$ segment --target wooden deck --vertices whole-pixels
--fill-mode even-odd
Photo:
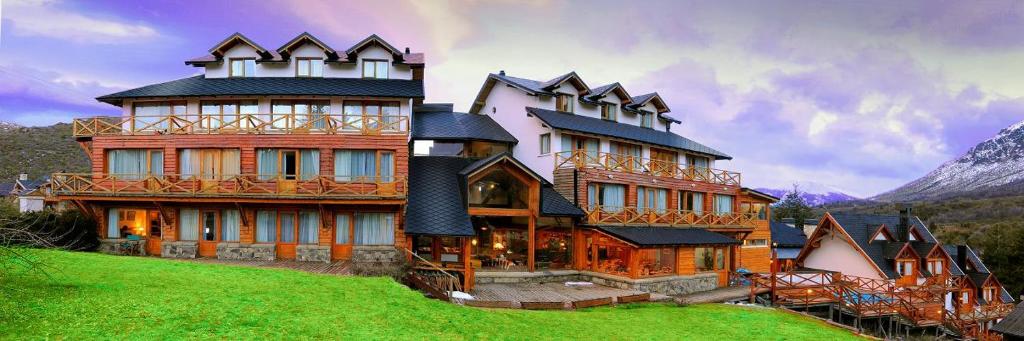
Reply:
[[[219,264],[250,267],[288,269],[318,274],[322,274],[344,276],[351,275],[351,262],[347,261],[325,262],[312,262],[289,260],[261,261],[243,260],[226,260],[210,258],[196,258],[188,261],[203,263]]]
[[[621,289],[597,285],[574,287],[569,287],[562,283],[545,283],[477,284],[471,294],[480,302],[500,302],[508,304],[492,304],[496,306],[506,305],[513,308],[564,309],[610,304],[614,302],[623,302],[632,301],[638,297],[645,297],[649,294],[641,291]],[[667,296],[650,293],[649,300],[666,300]]]
[[[743,300],[744,301],[749,300],[750,290],[750,286],[731,286],[702,292],[698,292],[679,296],[675,298],[676,303],[683,305],[709,303],[716,303],[731,302]],[[758,290],[758,294],[769,291],[766,289]]]

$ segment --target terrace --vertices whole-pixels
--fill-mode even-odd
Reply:
[[[105,116],[75,119],[73,123],[73,136],[78,137],[107,136],[204,134],[290,134],[403,135],[409,132],[409,116],[391,115],[367,115],[286,113],[262,113],[260,114],[225,114],[221,116],[189,114],[177,115],[151,115]]]
[[[96,173],[54,173],[52,179],[52,196],[126,196],[173,197],[226,197],[319,199],[332,198],[404,198],[407,193],[407,178],[400,176],[377,177],[369,176],[345,177],[329,175],[320,175],[295,178],[248,174],[201,177],[172,174],[156,174],[140,175]]]
[[[707,211],[701,212],[685,210],[657,209],[647,209],[641,210],[635,207],[601,206],[594,206],[584,209],[587,224],[597,225],[658,225],[678,227],[732,228],[753,228],[759,219],[758,213],[722,212],[713,212]]]
[[[697,167],[670,161],[642,158],[630,155],[582,150],[578,150],[555,153],[555,169],[567,168],[584,169],[596,169],[637,174],[641,174],[715,184],[741,186],[741,174],[737,172],[701,167]]]

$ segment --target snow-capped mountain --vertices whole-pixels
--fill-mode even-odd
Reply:
[[[959,195],[1007,195],[1024,193],[1024,120],[1002,130],[995,136],[975,146],[962,156],[946,163],[923,177],[891,191],[880,194],[872,199],[882,201],[905,201],[941,199]]]
[[[14,123],[4,121],[0,121],[0,131],[7,130],[13,130],[23,127],[19,125]]]
[[[795,184],[800,192],[802,197],[808,205],[813,206],[853,200],[860,199],[845,193],[845,191],[836,187],[816,182],[808,181],[800,181]],[[757,188],[757,190],[782,199],[788,193],[794,191],[791,185],[789,188],[781,189],[761,188]]]

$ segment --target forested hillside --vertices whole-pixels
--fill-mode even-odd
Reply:
[[[72,172],[87,172],[89,168],[89,161],[82,149],[77,144],[72,136],[71,124],[61,123],[46,127],[22,127],[14,125],[3,125],[0,129],[0,182],[9,182],[15,180],[20,173],[28,173],[30,179],[40,179],[48,177],[52,173],[61,171]]]

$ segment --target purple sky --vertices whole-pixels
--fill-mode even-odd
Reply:
[[[272,49],[305,30],[336,48],[344,48],[374,32],[395,45],[427,53],[427,100],[455,103],[457,109],[466,110],[488,72],[506,71],[511,75],[544,80],[575,69],[591,86],[620,81],[632,93],[659,92],[683,124],[673,130],[735,156],[718,167],[742,172],[745,186],[785,187],[798,179],[830,184],[860,196],[872,195],[915,179],[1012,123],[1024,120],[1024,11],[1022,2],[885,1],[717,2],[646,1],[630,8],[625,2],[507,1],[386,1],[339,3],[304,1],[91,1],[3,0],[0,41],[0,119],[26,125],[44,125],[76,117],[118,113],[117,109],[92,98],[118,90],[190,76],[201,70],[182,64],[237,30]]]

